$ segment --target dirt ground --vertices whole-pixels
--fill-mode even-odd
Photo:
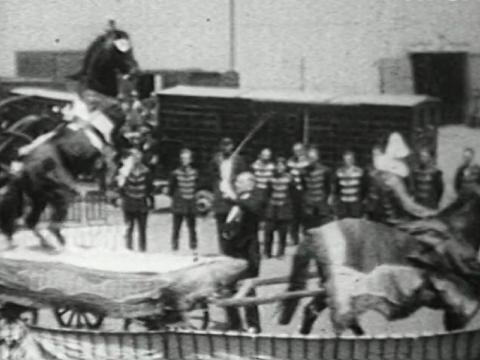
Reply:
[[[480,130],[471,129],[460,126],[449,126],[441,129],[439,136],[439,152],[438,165],[444,172],[444,178],[446,185],[446,192],[443,202],[448,203],[454,196],[452,185],[452,181],[456,167],[460,161],[462,149],[468,145],[480,152]],[[406,333],[433,332],[442,330],[441,316],[437,311],[423,310],[407,320],[388,323],[380,315],[373,313],[368,313],[361,319],[361,323],[369,334]],[[171,218],[169,214],[152,214],[149,219],[148,234],[148,251],[155,252],[170,251]],[[211,217],[198,219],[199,250],[201,254],[218,253],[218,249],[214,222]],[[261,306],[261,314],[263,331],[274,333],[296,333],[300,320],[299,311],[290,326],[278,326],[275,314],[276,306],[272,305]],[[280,260],[275,259],[263,260],[261,268],[261,277],[267,277],[284,275],[288,273],[294,247],[290,246],[284,259]],[[332,334],[327,310],[318,320],[314,330],[315,334]],[[104,234],[100,232],[95,235],[105,240],[108,239],[122,239],[122,229],[120,225],[111,228]],[[55,326],[55,322],[49,310],[41,311],[40,323],[44,325]],[[183,229],[181,240],[181,254],[189,255],[186,229]],[[113,224],[121,224],[121,215],[117,209],[113,209],[108,220]],[[284,290],[283,286],[272,286],[260,289],[260,295]],[[117,321],[108,320],[103,327],[112,330],[120,330],[121,324]],[[213,321],[221,323],[224,319],[223,311],[212,309]],[[472,322],[471,327],[477,327],[480,323],[480,317]]]

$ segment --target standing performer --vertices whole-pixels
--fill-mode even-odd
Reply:
[[[318,149],[312,147],[308,150],[307,155],[309,164],[302,177],[302,186],[304,189],[302,207],[302,222],[305,230],[323,225],[331,219],[331,212],[327,202],[331,192],[331,170],[320,162],[320,157]]]
[[[454,186],[457,194],[461,195],[468,194],[471,186],[475,186],[480,184],[480,166],[474,162],[475,152],[472,148],[465,148],[463,152],[463,162],[461,166],[457,170],[455,175]]]
[[[222,228],[226,220],[228,214],[231,208],[231,204],[228,202],[226,197],[233,187],[234,180],[237,175],[246,169],[246,167],[243,159],[240,155],[236,155],[232,158],[231,158],[234,148],[234,144],[231,138],[223,138],[220,143],[220,151],[214,155],[211,165],[211,171],[214,196],[213,209],[215,215],[220,252],[223,252]],[[223,174],[227,171],[224,171],[227,166],[231,166],[231,172],[227,175]],[[225,179],[225,175],[230,178]]]
[[[288,228],[293,218],[292,197],[294,186],[291,175],[287,171],[286,158],[278,158],[276,162],[275,171],[273,177],[267,182],[267,202],[265,216],[265,236],[264,253],[267,258],[272,258],[272,248],[275,231],[278,231],[279,239],[279,245],[277,253],[278,258],[283,257],[285,254]]]
[[[351,151],[346,151],[343,155],[343,166],[337,169],[335,173],[332,186],[333,188],[332,195],[337,217],[340,219],[348,217],[353,218],[359,218],[363,216],[363,204],[365,196],[366,184],[364,170],[356,165],[355,160],[355,154]]]
[[[431,153],[428,149],[422,148],[419,152],[419,161],[417,165],[413,167],[412,172],[413,195],[416,201],[420,204],[433,209],[437,209],[443,193],[444,187],[442,177],[442,171],[440,170],[434,165]]]
[[[169,193],[172,198],[173,229],[172,236],[172,250],[178,250],[181,225],[184,219],[186,220],[189,233],[190,247],[196,258],[197,245],[196,222],[196,214],[195,195],[198,184],[198,171],[192,167],[192,152],[188,149],[183,149],[180,153],[180,160],[181,166],[171,173],[169,185]]]
[[[152,192],[153,188],[151,172],[142,162],[142,153],[137,149],[134,148],[130,150],[130,157],[125,160],[125,164],[119,171],[118,183],[122,200],[122,207],[127,228],[126,233],[126,244],[127,248],[133,250],[133,232],[135,223],[137,223],[139,236],[139,245],[140,251],[146,251],[147,243],[146,229],[149,209],[153,207],[153,197]]]
[[[256,180],[256,188],[264,192],[267,190],[269,180],[272,178],[275,167],[274,163],[272,161],[272,151],[268,148],[264,148],[260,153],[257,160],[252,164],[251,168]]]
[[[302,221],[302,194],[303,190],[302,183],[302,175],[309,164],[305,151],[305,146],[301,143],[295,143],[292,149],[293,155],[288,161],[287,164],[290,174],[292,175],[295,186],[295,191],[293,197],[293,210],[294,214],[291,226],[291,239],[296,246],[299,242],[299,237],[300,225]]]
[[[255,176],[251,173],[246,172],[239,174],[235,182],[235,189],[236,193],[230,195],[230,201],[233,206],[230,211],[222,233],[224,240],[224,254],[231,257],[244,259],[248,262],[248,266],[241,278],[250,278],[259,276],[261,255],[260,254],[258,234],[259,222],[263,206],[261,197],[255,187]],[[261,331],[259,311],[257,306],[249,306],[245,308],[246,316],[246,322],[249,332],[257,333]],[[226,309],[229,330],[243,330],[241,317],[238,309],[234,307]],[[254,289],[245,296],[255,296],[255,291]],[[235,291],[235,286],[232,286],[232,295]]]

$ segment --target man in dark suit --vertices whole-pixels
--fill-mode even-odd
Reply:
[[[259,275],[261,258],[258,235],[258,224],[263,211],[263,197],[255,188],[255,178],[253,174],[248,172],[239,174],[235,181],[235,194],[228,200],[232,205],[222,232],[222,236],[224,240],[224,254],[231,257],[244,259],[248,262],[248,266],[244,273],[239,277],[242,279],[256,277]],[[246,324],[249,332],[257,333],[261,331],[259,312],[257,306],[249,306],[245,308],[246,316]],[[238,308],[232,307],[226,309],[229,328],[231,330],[243,330],[242,322]],[[246,295],[249,296],[255,296],[255,289]],[[232,285],[232,294],[236,289],[235,285]]]

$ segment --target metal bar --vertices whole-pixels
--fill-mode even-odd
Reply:
[[[294,298],[298,298],[311,297],[321,295],[325,293],[325,289],[317,289],[315,290],[306,290],[287,292],[282,293],[274,295],[261,297],[252,297],[234,298],[219,300],[214,300],[210,302],[217,306],[222,307],[243,307],[247,306],[267,304],[275,302]]]

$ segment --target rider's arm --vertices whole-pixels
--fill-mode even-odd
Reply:
[[[397,177],[391,177],[388,182],[398,199],[399,199],[404,210],[414,216],[420,218],[429,217],[435,215],[437,211],[430,209],[419,204],[415,202],[413,198],[409,195],[408,191],[404,183],[401,178]]]

